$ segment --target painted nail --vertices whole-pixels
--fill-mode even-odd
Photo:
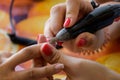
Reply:
[[[81,38],[77,44],[78,47],[81,47],[85,45],[86,44],[86,40],[82,38]]]
[[[37,38],[37,42],[39,45],[40,36],[42,35],[38,34]]]
[[[116,22],[118,22],[120,19],[120,17],[117,18],[113,20]]]
[[[55,65],[56,72],[57,72],[61,71],[64,67],[64,65],[59,63]]]
[[[47,56],[51,56],[53,52],[52,49],[49,44],[45,43],[43,46],[42,50],[45,55]]]
[[[68,27],[71,21],[71,19],[69,18],[67,18],[64,23],[64,27]]]
[[[63,42],[58,41],[57,44],[58,46],[62,46]]]
[[[37,42],[38,44],[42,42],[47,42],[46,37],[44,35],[40,34],[38,34],[37,38]]]

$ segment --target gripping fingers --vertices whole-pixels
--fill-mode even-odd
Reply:
[[[25,48],[21,50],[12,56],[8,59],[7,60],[3,65],[8,67],[9,69],[13,69],[18,65],[21,63],[22,63],[26,61],[30,60],[39,56],[41,56],[40,53],[40,46],[42,45],[38,44],[37,45],[33,45]]]
[[[80,4],[80,0],[67,0],[66,3],[66,19],[64,23],[64,27],[66,27],[66,28],[71,26],[77,21],[79,13]]]
[[[55,36],[62,27],[63,29],[63,25],[65,13],[65,5],[66,7],[65,3],[60,3],[62,4],[58,4],[56,5],[51,8],[50,17],[46,23],[45,26],[44,32],[45,36],[49,38]]]

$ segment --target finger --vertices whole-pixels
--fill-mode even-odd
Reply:
[[[47,42],[47,41],[46,37],[42,34],[39,34],[37,37],[37,43],[39,44],[40,43]]]
[[[73,60],[74,62],[74,59],[76,64],[77,62],[76,58],[74,58],[70,56],[66,55],[63,53],[59,51],[50,44],[46,43],[44,43],[43,45],[42,43],[40,50],[41,48],[41,54],[46,61],[52,64],[55,63],[60,63],[64,64],[65,67],[69,67],[72,60],[73,65],[74,64]],[[72,65],[71,64],[71,66],[72,66]]]
[[[83,47],[90,50],[95,50],[101,47],[104,42],[105,38],[105,37],[102,30],[97,32],[95,33],[97,34],[93,34],[86,32],[79,35],[76,40],[75,43],[77,47]]]
[[[56,64],[47,66],[40,68],[35,68],[27,70],[21,71],[18,72],[17,75],[21,75],[19,77],[19,80],[35,80],[40,78],[44,78],[45,77],[50,76],[61,71],[64,67],[64,65],[59,63],[60,64]]]
[[[45,60],[51,63],[58,63],[60,59],[60,57],[63,55],[59,54],[58,50],[57,52],[57,48],[56,50],[52,45],[48,43],[44,43],[41,47],[40,49],[43,56]]]
[[[77,1],[71,0],[67,0],[66,3],[67,7],[66,5],[66,19],[64,23],[64,27],[67,27],[65,28],[72,26],[74,23],[75,25],[76,20],[77,21],[79,13],[80,4],[80,0],[75,0]]]
[[[119,39],[120,35],[120,28],[119,24],[120,26],[120,21],[116,22],[115,22],[107,28],[109,30],[105,33],[109,34],[110,38],[111,36],[110,40],[115,40]],[[115,27],[114,28],[114,26],[115,26]]]
[[[13,53],[4,52],[0,52],[0,64],[6,61],[8,57],[9,58],[12,54]]]
[[[65,4],[63,3],[64,4],[59,4],[53,7],[52,8],[50,13],[50,17],[46,23],[45,26],[44,33],[47,38],[55,36],[58,31],[63,27],[64,18],[65,14]]]
[[[73,26],[78,20],[82,18],[86,15],[93,10],[93,9],[89,1],[90,0],[74,0],[76,1],[72,0],[67,0],[66,6],[67,4],[66,9],[66,19],[64,23],[64,27],[68,28],[69,27]]]
[[[44,57],[36,57],[38,58],[34,58],[33,61],[33,66],[36,67],[41,67],[46,65],[47,64],[46,61],[42,58]]]
[[[41,67],[46,65],[46,61],[40,56],[39,56],[33,59],[33,66],[36,67]],[[42,34],[39,34],[37,37],[37,42],[38,44],[42,43],[47,42],[47,41],[46,37]]]
[[[47,43],[43,43],[45,44],[41,45],[41,52],[44,59],[48,62],[52,64],[55,63],[60,63],[64,64],[64,71],[67,72],[65,73],[69,75],[69,73],[73,73],[74,71],[74,67],[76,70],[76,67],[78,64],[80,60],[80,58],[76,58],[71,56],[66,55],[59,51],[51,45]]]
[[[5,65],[12,69],[14,69],[15,66],[19,64],[29,60],[37,57],[40,56],[40,46],[42,45],[38,44],[37,45],[33,45],[25,48],[21,50],[9,58],[4,64]]]

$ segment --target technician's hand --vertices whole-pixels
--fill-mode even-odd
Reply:
[[[59,31],[64,27],[67,28],[71,27],[73,25],[80,19],[87,14],[93,10],[93,8],[90,3],[86,0],[67,0],[66,3],[62,3],[54,6],[51,10],[51,12],[50,17],[46,23],[45,28],[45,29],[44,33],[46,37],[50,38],[55,36],[58,32]],[[95,34],[97,35],[94,35],[90,33],[87,32],[85,33],[80,34],[76,39],[70,40],[63,43],[63,47],[67,48],[70,51],[76,52],[80,52],[81,51],[81,47],[84,47],[88,49],[92,49],[92,50],[97,48],[102,45],[100,44],[103,43],[103,40],[100,39],[105,39],[103,38],[105,37],[100,35],[104,32],[102,31],[100,31]],[[92,30],[92,27],[91,28]]]
[[[41,47],[41,51],[42,55],[46,61],[52,64],[55,63],[60,63],[64,64],[64,72],[66,73],[67,77],[67,79],[65,80],[120,80],[120,75],[108,69],[102,65],[101,65],[98,63],[88,60],[77,58],[66,55],[63,53],[59,51],[51,45],[47,43],[44,43]]]
[[[51,9],[51,13],[50,17],[46,23],[45,28],[45,29],[44,33],[46,37],[50,38],[56,36],[56,35],[63,27],[68,28],[75,24],[76,20],[77,21],[94,9],[92,7],[90,3],[86,0],[67,0],[66,3],[59,4],[55,6]],[[69,50],[70,51],[78,53],[81,52],[81,48],[84,49],[90,50],[94,50],[99,48],[105,43],[107,39],[106,38],[107,35],[105,33],[103,29],[98,31],[94,34],[93,34],[86,32],[79,35],[78,36],[76,39],[70,40],[63,43],[63,47]],[[110,28],[108,32],[110,36],[111,36],[113,40],[114,39],[120,36],[118,33],[119,33],[120,28],[117,26],[115,26],[119,24],[112,24],[114,25],[110,25],[112,26],[108,28]],[[102,6],[108,4],[113,4],[113,2],[108,2],[110,3],[106,3],[99,6]],[[119,2],[114,2],[114,4],[118,3]],[[91,28],[92,30],[92,27]]]
[[[41,56],[40,50],[41,44],[37,44],[39,45],[35,45],[27,47],[21,50],[12,56],[4,62],[1,64],[0,65],[0,80],[49,80],[48,77],[51,76],[56,73],[60,71],[64,68],[63,64],[55,64],[47,66],[43,66],[45,63],[44,59]],[[41,64],[37,64],[38,62],[34,63],[34,66],[37,66],[29,69],[19,71],[15,71],[15,67],[20,64],[31,59],[36,59],[39,58],[39,62]],[[40,67],[37,67],[38,66]]]

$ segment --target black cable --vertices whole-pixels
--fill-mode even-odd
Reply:
[[[37,44],[37,41],[36,40],[32,40],[27,38],[21,37],[16,35],[16,32],[15,27],[13,21],[12,11],[14,3],[14,0],[11,0],[9,11],[10,22],[12,30],[12,33],[8,34],[8,35],[13,43],[19,44],[27,46],[35,44]]]
[[[10,4],[9,13],[10,17],[9,15],[10,19],[10,22],[12,30],[12,33],[11,34],[15,35],[16,33],[13,21],[12,11],[14,3],[14,0],[11,0]]]
[[[91,4],[94,9],[98,7],[100,5],[97,3],[93,0],[91,0]]]

